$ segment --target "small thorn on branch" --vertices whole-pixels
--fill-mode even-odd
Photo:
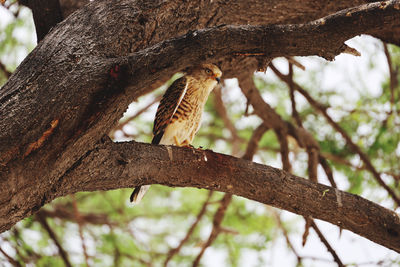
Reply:
[[[343,47],[342,53],[351,54],[349,55],[357,56],[361,56],[361,53],[357,50],[354,48],[350,47],[346,45],[344,45],[344,49]]]
[[[306,70],[305,66],[298,61],[292,57],[287,57],[285,58],[289,61],[288,62],[292,64],[298,68],[304,71]]]

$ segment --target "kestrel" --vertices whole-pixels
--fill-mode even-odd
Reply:
[[[166,92],[161,100],[157,110],[154,123],[152,144],[157,144],[181,146],[189,146],[192,142],[196,133],[200,127],[201,119],[204,107],[210,93],[216,86],[220,82],[220,78],[222,74],[221,70],[214,64],[203,64],[192,68],[182,77],[173,82]],[[130,198],[131,202],[139,203],[151,185],[143,185],[135,188]]]

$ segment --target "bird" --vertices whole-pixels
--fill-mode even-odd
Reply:
[[[154,122],[152,144],[158,145],[158,144],[190,147],[195,136],[200,127],[203,110],[206,102],[210,93],[220,82],[222,72],[219,67],[211,63],[207,63],[188,68],[185,75],[173,82],[168,88],[162,98],[157,109]],[[140,201],[151,185],[143,185],[135,188],[129,200],[137,205]]]

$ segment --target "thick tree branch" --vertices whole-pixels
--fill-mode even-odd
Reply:
[[[349,49],[344,42],[357,34],[367,33],[371,30],[394,25],[400,25],[400,1],[396,0],[377,3],[373,3],[355,8],[348,9],[306,24],[290,25],[258,26],[239,26],[225,25],[194,31],[178,38],[174,38],[134,54],[127,59],[128,71],[133,79],[129,83],[137,82],[137,76],[147,81],[147,76],[151,76],[171,67],[188,66],[195,60],[202,61],[219,59],[234,56],[248,56],[272,58],[282,56],[304,56],[317,55],[330,60]],[[113,62],[124,64],[124,59]],[[138,69],[137,64],[147,67]]]
[[[20,0],[20,3],[27,6],[32,9],[33,16],[35,25],[37,38],[37,42],[41,41],[50,30],[53,27],[58,23],[62,21],[62,14],[59,0]]]
[[[323,4],[318,0],[304,0],[300,2],[294,0],[290,1],[277,1],[266,5],[264,2],[256,0],[248,0],[246,1],[238,1],[230,4],[230,9],[225,9],[223,13],[218,10],[224,7],[223,1],[214,3],[214,8],[209,9],[213,15],[207,21],[206,26],[214,25],[224,23],[229,24],[233,24],[231,19],[236,19],[235,24],[251,24],[255,25],[266,24],[271,24],[304,23],[335,12],[340,10],[372,2],[368,0],[355,0],[351,1],[341,0],[336,0],[334,4],[327,3]],[[374,36],[383,40],[399,45],[400,41],[399,35],[400,27],[395,27],[377,30],[371,33]],[[63,19],[66,18],[73,12],[87,4],[90,0],[59,0]],[[47,11],[41,11],[36,7],[38,12],[35,19],[35,25],[37,19],[41,22],[48,21],[47,25],[43,25],[48,29],[54,27],[59,21],[53,19],[43,18],[37,15],[46,15]],[[21,0],[20,3],[29,6],[35,6],[37,2],[44,0]],[[51,3],[53,12],[58,12],[53,3]],[[138,1],[139,6],[147,4],[145,0],[142,3]],[[236,10],[241,10],[242,15],[237,14]],[[264,15],[268,12],[268,16]]]
[[[125,187],[130,188],[139,185],[156,183],[170,186],[197,187],[220,191],[241,196],[302,215],[324,220],[365,237],[379,244],[400,252],[400,218],[396,213],[358,196],[301,178],[278,169],[206,150],[160,146],[133,142],[125,143],[114,143],[103,137],[103,143],[99,143],[94,150],[87,154],[74,168],[69,170],[55,186],[48,197],[52,199],[56,197],[80,191],[108,190]]]

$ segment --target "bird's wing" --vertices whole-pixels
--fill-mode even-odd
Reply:
[[[183,98],[186,92],[187,88],[187,80],[185,76],[184,76],[174,81],[171,85],[166,91],[164,95],[161,100],[157,110],[154,123],[153,132],[154,136],[152,140],[152,144],[159,144],[162,137],[164,133],[166,128],[170,122],[172,118]]]

